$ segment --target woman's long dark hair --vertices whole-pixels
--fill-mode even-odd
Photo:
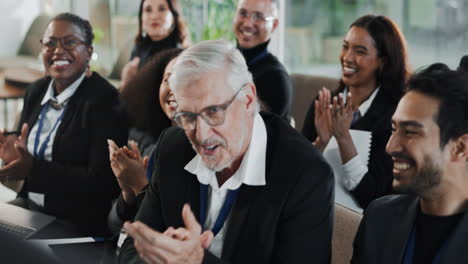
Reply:
[[[121,97],[126,103],[130,122],[133,127],[145,132],[158,139],[160,133],[166,128],[171,126],[171,121],[166,115],[162,109],[159,99],[159,90],[164,77],[164,72],[169,62],[181,53],[182,49],[175,48],[162,51],[156,54],[138,71],[134,77],[121,87]]]
[[[169,8],[174,18],[175,23],[173,31],[170,35],[174,34],[179,44],[180,43],[183,48],[188,48],[191,43],[189,31],[185,21],[183,17],[182,10],[178,0],[166,0]],[[138,33],[135,39],[135,44],[140,45],[151,40],[149,36],[143,38],[142,31],[142,21],[143,5],[145,0],[141,0],[139,8],[138,19],[139,24]]]
[[[405,89],[406,82],[409,77],[409,68],[407,62],[407,50],[405,38],[397,25],[389,18],[385,16],[366,15],[359,18],[351,24],[349,28],[358,27],[365,29],[374,40],[379,57],[383,59],[383,65],[380,71],[376,72],[376,76],[377,84],[381,86],[380,90],[389,96],[398,101]],[[341,79],[340,82],[339,91],[343,90],[345,85]]]

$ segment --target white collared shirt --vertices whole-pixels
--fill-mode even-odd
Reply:
[[[38,151],[48,135],[50,133],[50,139],[45,149],[44,155],[44,159],[48,161],[52,161],[52,148],[56,133],[61,121],[62,120],[58,120],[60,116],[65,109],[65,106],[58,110],[51,107],[48,107],[44,119],[42,128],[39,135]],[[68,104],[68,101],[74,94],[85,77],[85,73],[84,73],[68,87],[56,97],[54,95],[54,88],[53,84],[54,80],[50,82],[47,90],[41,102],[41,108],[51,100],[64,105]],[[39,120],[42,118],[40,114],[29,134],[27,144],[28,152],[34,155],[35,140],[39,125]],[[30,192],[28,197],[38,205],[44,207],[44,194],[34,193]],[[51,131],[57,121],[58,122],[53,131]]]
[[[357,154],[356,156],[344,164],[343,164],[341,169],[343,172],[344,177],[342,180],[345,187],[350,191],[354,190],[357,186],[362,180],[364,176],[368,171],[368,168],[359,157]],[[367,112],[380,89],[378,86],[367,99],[359,106],[358,111],[360,112],[360,116],[363,117]],[[343,92],[343,97],[346,101],[346,96],[348,91],[347,86]]]
[[[214,225],[225,200],[228,190],[237,190],[242,184],[254,186],[262,186],[266,185],[265,173],[266,151],[267,137],[265,124],[261,116],[257,113],[254,119],[252,135],[249,146],[237,171],[219,188],[217,179],[214,171],[207,168],[198,154],[185,166],[185,170],[197,176],[198,181],[203,184],[209,185],[207,210],[207,214],[203,230],[211,229]],[[213,240],[208,250],[219,258],[221,256],[224,240],[225,229],[228,224],[230,216]]]

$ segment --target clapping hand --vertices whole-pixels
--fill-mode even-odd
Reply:
[[[345,140],[350,140],[351,136],[349,130],[354,114],[357,110],[357,107],[352,104],[351,97],[351,93],[348,91],[346,101],[347,103],[345,104],[343,96],[341,93],[333,98],[333,103],[332,107],[333,111],[333,135],[338,142]]]
[[[204,255],[204,249],[208,247],[214,237],[210,230],[201,234],[201,228],[189,206],[185,204],[182,211],[182,216],[185,227],[176,229],[170,228],[163,233],[158,232],[152,229],[143,223],[138,221],[133,223],[125,222],[124,227],[128,233],[134,240],[134,245],[142,260],[146,263],[156,264],[163,263],[201,263]]]
[[[142,191],[148,183],[145,170],[148,165],[148,158],[147,156],[143,158],[140,153],[138,146],[134,141],[130,141],[130,149],[127,147],[119,148],[113,140],[108,140],[110,159],[111,167],[116,177],[120,187],[122,190],[123,199],[128,202],[136,197],[136,195]]]
[[[124,84],[128,83],[135,75],[136,74],[138,70],[138,66],[140,61],[140,58],[139,57],[135,57],[123,67],[121,74],[121,83]]]
[[[27,144],[28,126],[25,122],[22,127],[20,136],[11,135],[7,136],[3,136],[3,130],[0,137],[0,149],[1,157],[7,165],[0,169],[0,179],[6,178],[11,179],[20,180],[26,178],[29,174],[32,167],[34,158],[27,150]]]
[[[323,87],[318,94],[318,99],[314,103],[315,111],[314,122],[317,134],[317,138],[314,143],[314,144],[319,150],[323,152],[333,134],[333,121],[331,100],[331,96],[330,92],[327,88]]]

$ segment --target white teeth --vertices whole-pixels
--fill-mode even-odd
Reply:
[[[68,61],[64,60],[57,60],[53,62],[54,65],[61,66],[70,64]]]
[[[169,101],[168,104],[173,107],[177,107],[177,103],[174,101]]]
[[[216,145],[212,146],[206,147],[204,148],[208,150],[213,150],[216,146]]]
[[[394,168],[400,170],[406,170],[410,168],[411,167],[410,164],[406,163],[398,162],[394,162]]]
[[[243,35],[244,35],[248,37],[250,37],[254,35],[254,33],[250,32],[245,32],[244,30]]]
[[[344,66],[346,67],[343,67],[344,72],[352,73],[356,72],[356,69],[348,67]]]

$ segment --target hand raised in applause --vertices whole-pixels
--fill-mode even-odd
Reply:
[[[182,215],[185,227],[184,229],[171,230],[170,232],[160,233],[150,228],[144,224],[138,221],[133,223],[126,222],[124,226],[128,233],[134,240],[134,245],[142,260],[146,263],[154,264],[165,263],[201,263],[204,255],[204,249],[211,243],[212,235],[210,231],[205,232],[209,241],[202,242],[201,228],[189,206],[185,204],[182,211]]]
[[[140,58],[139,57],[135,57],[123,67],[121,74],[121,83],[124,84],[126,83],[134,77],[138,70],[138,66],[140,61]]]
[[[25,122],[22,127],[20,136],[16,136],[12,135],[4,137],[2,132],[0,137],[2,158],[4,157],[7,165],[0,169],[0,179],[8,178],[9,179],[14,179],[18,180],[26,178],[29,174],[32,167],[34,158],[27,150],[27,144],[28,126]]]
[[[333,98],[333,103],[332,107],[333,111],[333,135],[336,139],[338,143],[339,143],[345,140],[351,140],[351,136],[349,131],[353,117],[355,111],[357,111],[357,107],[352,104],[351,97],[351,93],[348,91],[346,101],[347,103],[345,104],[343,96],[341,93]]]
[[[331,96],[330,92],[327,88],[323,87],[319,92],[318,99],[314,103],[315,111],[314,122],[317,134],[317,137],[313,144],[322,152],[328,144],[329,141],[333,134],[333,124],[331,108]]]
[[[129,141],[130,149],[127,147],[119,148],[115,143],[115,142],[109,139],[108,141],[111,167],[116,177],[120,187],[122,190],[122,194],[124,201],[131,202],[136,196],[139,193],[145,188],[148,183],[145,170],[148,165],[148,157],[146,156],[143,158],[140,153],[138,146],[134,141]]]

